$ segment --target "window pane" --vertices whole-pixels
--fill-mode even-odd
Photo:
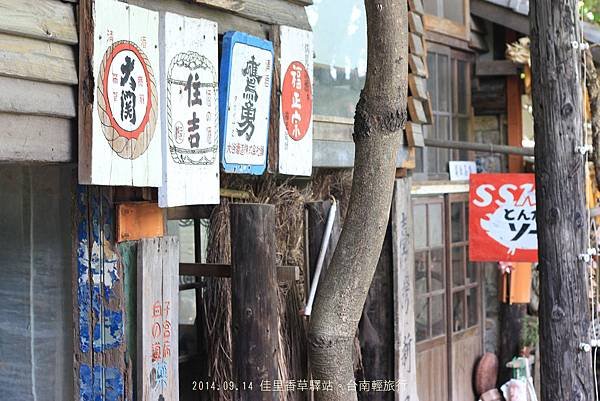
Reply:
[[[438,81],[437,79],[438,87],[438,94],[439,98],[438,101],[439,111],[449,112],[451,104],[450,79],[450,65],[448,56],[439,54],[438,57]]]
[[[452,267],[453,287],[465,285],[464,284],[465,279],[464,274],[464,270],[465,256],[464,247],[461,246],[457,247],[452,247]]]
[[[415,249],[421,249],[427,247],[427,226],[426,205],[422,204],[417,204],[413,206],[413,217],[415,222],[421,222],[421,224],[414,224]]]
[[[444,223],[442,217],[442,204],[437,203],[433,203],[428,205],[428,219],[429,239],[429,243],[430,247],[438,246],[443,244],[443,231]]]
[[[468,262],[467,269],[467,284],[472,284],[477,282],[478,281],[477,276],[478,278],[478,269],[481,269],[482,267],[480,264],[472,262]],[[467,253],[468,251],[468,246],[467,248]]]
[[[452,242],[460,242],[464,240],[463,219],[463,202],[455,202],[451,204],[451,218],[452,238]]]
[[[427,63],[429,75],[427,82],[428,91],[431,97],[433,111],[438,110],[438,105],[437,98],[438,92],[436,86],[436,80],[438,68],[437,67],[437,57],[436,53],[429,52],[427,56]]]
[[[445,295],[443,294],[431,298],[432,326],[432,337],[436,337],[445,333],[445,300],[444,302]]]
[[[445,277],[445,273],[443,268],[444,262],[444,248],[439,248],[431,251],[431,263],[430,267],[431,275],[431,291],[439,290],[444,289]]]
[[[460,24],[465,24],[464,17],[464,7],[463,0],[443,0],[444,8],[444,17]]]
[[[423,294],[428,292],[427,273],[427,264],[428,252],[426,251],[415,253],[415,289],[417,295]]]
[[[461,60],[457,60],[457,87],[458,91],[457,96],[458,103],[457,112],[460,114],[468,114],[468,78],[468,66],[466,62]]]
[[[475,326],[478,322],[478,303],[479,305],[478,298],[478,289],[479,288],[475,287],[468,290],[467,295],[468,320],[469,327]]]
[[[423,3],[425,11],[428,14],[439,16],[438,4],[438,0],[424,0]]]
[[[453,294],[453,302],[452,306],[453,312],[453,326],[454,332],[460,331],[465,329],[464,303],[465,291],[461,290]]]
[[[456,135],[458,136],[458,140],[467,142],[471,140],[470,136],[469,117],[457,117],[457,131]],[[469,160],[469,152],[465,150],[461,150],[459,153],[460,160]]]
[[[342,8],[338,1],[323,1],[306,8],[309,21],[313,29],[314,37],[314,114],[329,115],[353,118],[356,104],[365,80],[367,53],[366,18],[363,0],[345,0]]]
[[[426,340],[429,336],[429,302],[427,297],[416,297],[415,309],[416,337],[417,341]]]

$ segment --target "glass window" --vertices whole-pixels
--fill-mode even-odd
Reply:
[[[328,0],[326,1],[314,1],[313,5],[306,8],[308,17],[314,33],[315,56],[314,63],[314,114],[319,115],[325,115],[352,118],[363,86],[366,73],[367,58],[366,15],[363,0]]]
[[[428,14],[448,19],[460,24],[465,24],[464,13],[464,0],[425,0],[423,1],[425,12]]]
[[[466,328],[465,324],[464,305],[464,300],[465,292],[466,291],[463,290],[453,293],[452,309],[453,311],[453,328],[454,332],[462,331]]]

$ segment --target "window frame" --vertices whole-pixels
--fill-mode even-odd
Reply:
[[[470,0],[462,0],[463,6],[463,22],[462,24],[453,20],[437,15],[426,13],[423,17],[424,25],[427,31],[431,31],[443,35],[448,36],[468,42],[470,39]],[[444,8],[444,0],[436,0],[438,12]]]

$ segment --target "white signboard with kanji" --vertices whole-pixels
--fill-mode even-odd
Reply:
[[[280,60],[281,72],[281,90],[279,136],[279,174],[310,176],[312,172],[313,110],[313,36],[312,32],[285,26],[280,26],[281,52]]]
[[[162,167],[160,161],[161,155],[160,114],[159,100],[160,84],[158,31],[159,23],[158,13],[113,0],[96,0],[93,4],[94,27],[93,38],[93,58],[94,96],[91,133],[81,132],[79,170],[80,182],[85,184],[143,186],[160,186]]]
[[[222,145],[222,164],[225,172],[261,175],[266,168],[273,64],[273,47],[271,42],[240,32],[227,32],[224,37],[220,92],[220,110]]]
[[[163,53],[165,69],[163,76],[165,96],[162,106],[163,128],[163,182],[159,192],[159,206],[166,207],[199,204],[219,204],[219,166],[218,71],[218,61],[217,24],[211,21],[186,17],[166,12],[164,19],[164,42]]]

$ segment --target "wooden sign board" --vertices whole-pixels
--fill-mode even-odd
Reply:
[[[164,173],[162,186],[159,190],[159,207],[170,207],[199,204],[218,204],[220,200],[219,193],[219,167],[218,158],[219,142],[218,119],[218,38],[217,24],[208,20],[191,18],[166,12],[164,19],[164,36],[161,42],[165,68],[162,81],[165,85],[165,100],[162,105],[163,127],[163,148],[162,157]]]
[[[165,235],[165,220],[163,212],[156,203],[144,202],[131,202],[117,205],[117,242],[138,240],[142,238],[150,238]]]
[[[161,162],[160,107],[159,103],[160,81],[158,36],[159,20],[158,13],[112,0],[96,0],[83,2],[81,29],[80,87],[89,87],[88,92],[80,90],[80,106],[79,155],[79,182],[85,184],[160,187],[162,169]],[[94,71],[89,71],[90,62]]]
[[[178,352],[178,333],[179,247],[178,240],[174,237],[156,237],[158,238],[142,239],[139,244],[138,254],[137,297],[138,310],[137,315],[138,363],[137,384],[137,396],[140,401],[155,401],[164,400],[177,401],[179,397]]]
[[[221,161],[225,172],[261,175],[266,168],[273,66],[273,46],[271,42],[240,32],[226,32],[223,41],[223,55],[221,65],[220,106],[221,145]]]
[[[291,175],[308,176],[312,175],[313,103],[313,36],[312,32],[281,25],[280,30],[281,56],[280,54],[281,76],[280,82],[281,88],[279,135],[279,173]]]

